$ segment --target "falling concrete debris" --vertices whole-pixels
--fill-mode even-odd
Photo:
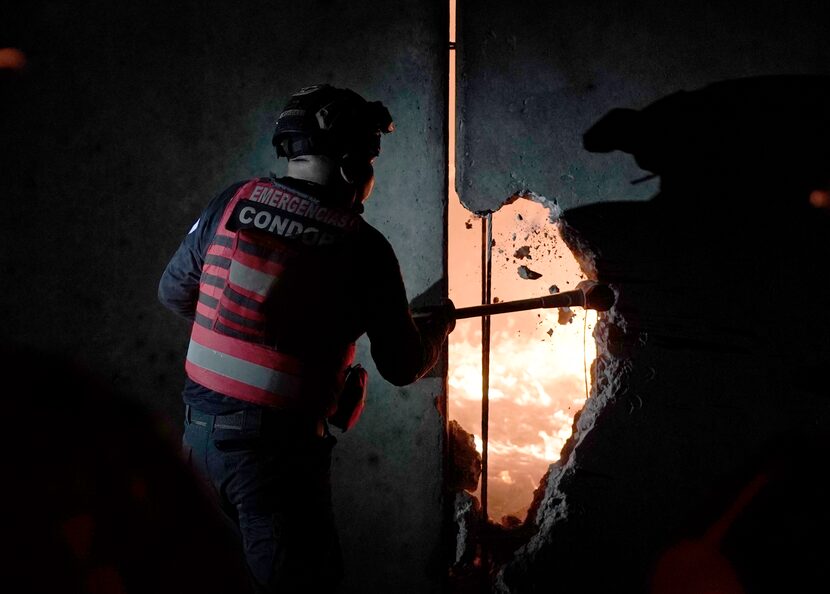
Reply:
[[[556,294],[560,292],[560,290],[558,286],[554,284],[555,285],[551,285],[548,289],[549,294]]]
[[[473,224],[471,220],[468,219],[465,223],[466,230],[467,229],[471,229],[473,228]]]
[[[529,259],[533,259],[530,255],[530,246],[523,246],[515,250],[514,257],[519,259],[523,259],[526,257]]]
[[[530,269],[526,266],[523,265],[518,267],[518,273],[521,278],[528,280],[535,280],[542,277],[543,275]]]
[[[554,331],[553,328],[549,328],[547,331],[547,335],[551,337]]]
[[[558,320],[559,325],[566,325],[572,322],[576,315],[569,307],[563,307],[559,309]]]

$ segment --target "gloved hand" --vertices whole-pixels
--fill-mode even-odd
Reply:
[[[441,304],[419,308],[413,312],[413,318],[420,328],[428,327],[437,334],[438,329],[441,329],[444,336],[448,335],[454,329],[456,324],[454,303],[449,299],[445,299]]]

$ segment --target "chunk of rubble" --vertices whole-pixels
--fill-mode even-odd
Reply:
[[[563,307],[559,309],[558,320],[559,325],[566,325],[572,322],[576,315],[569,307]]]
[[[518,267],[518,273],[521,278],[529,280],[535,280],[542,277],[543,275],[530,269],[526,266],[523,265]]]
[[[457,421],[451,419],[448,426],[452,464],[450,469],[449,486],[454,490],[466,490],[471,492],[477,489],[482,470],[482,463],[481,454],[476,450],[474,436],[463,429]]]
[[[456,494],[454,504],[454,518],[456,529],[456,546],[454,562],[454,566],[469,566],[474,562],[477,550],[477,543],[479,539],[479,529],[481,522],[481,507],[477,498],[464,490]]]
[[[508,514],[501,517],[500,524],[503,527],[509,530],[512,530],[518,528],[522,525],[522,520],[516,516]]]
[[[519,247],[514,253],[514,257],[519,259],[523,259],[526,257],[531,259],[530,254],[530,246],[526,246]]]
[[[551,285],[548,289],[549,294],[556,294],[560,292],[560,290],[558,286],[554,284],[555,285]]]

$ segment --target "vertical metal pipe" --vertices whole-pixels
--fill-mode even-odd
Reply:
[[[488,521],[488,453],[489,431],[489,374],[490,352],[490,315],[484,315],[481,319],[482,341],[482,413],[481,417],[482,451],[481,498],[482,511],[481,550],[482,567],[486,584],[489,572]],[[492,213],[488,212],[482,219],[482,304],[487,305],[491,303],[492,293]]]

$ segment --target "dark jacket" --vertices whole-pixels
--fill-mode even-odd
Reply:
[[[365,333],[369,336],[372,356],[380,375],[397,386],[412,383],[431,369],[438,359],[447,330],[444,324],[415,324],[411,316],[398,262],[390,244],[380,232],[361,219],[359,230],[345,245],[315,251],[302,266],[295,267],[281,280],[271,308],[275,345],[282,352],[312,361],[326,351],[352,343]],[[193,319],[199,292],[199,281],[205,256],[226,206],[244,181],[231,186],[210,202],[174,254],[162,276],[159,286],[159,299],[166,307],[189,320]],[[184,391],[185,402],[197,408],[213,414],[232,412],[252,405],[212,391],[188,379]],[[278,182],[325,200],[321,187],[284,177]]]

